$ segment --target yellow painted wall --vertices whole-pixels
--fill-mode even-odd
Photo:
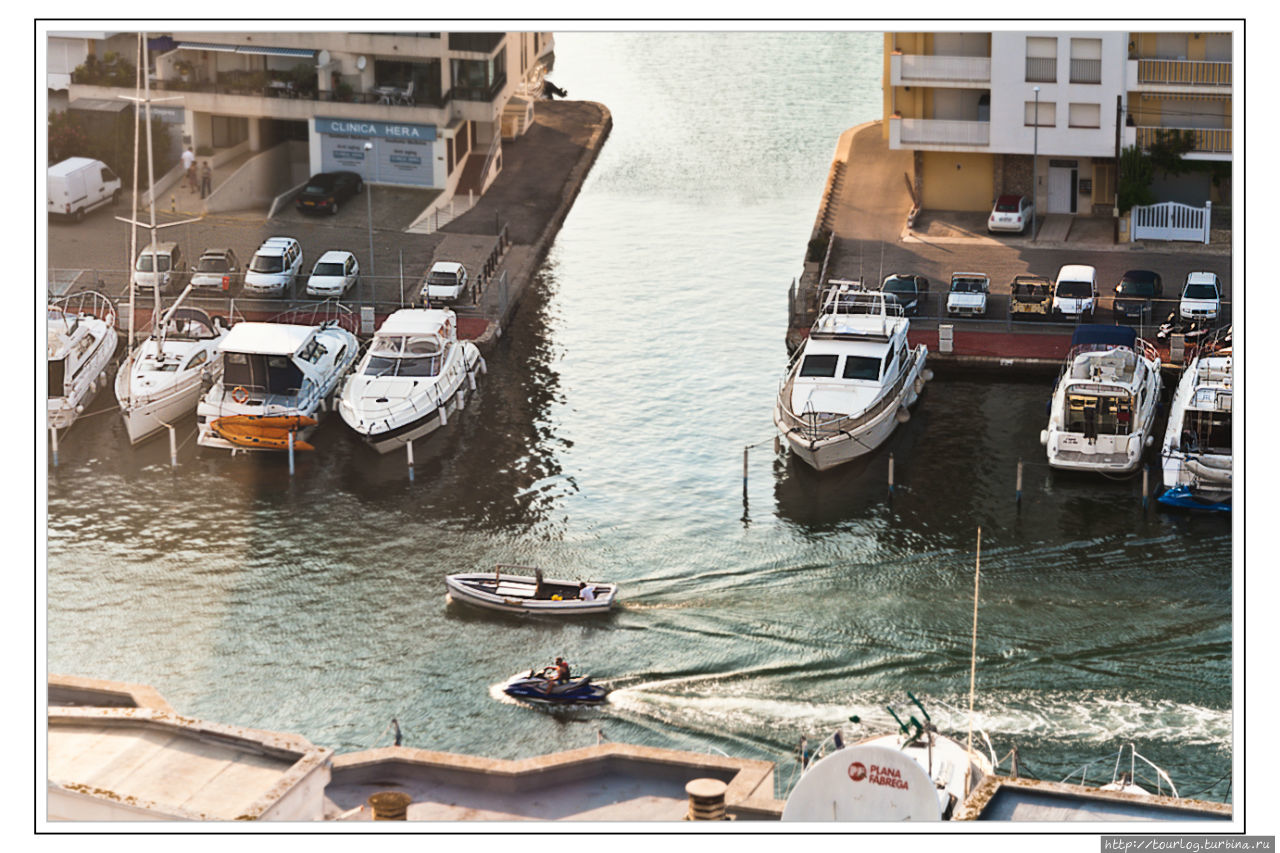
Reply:
[[[923,167],[923,205],[926,209],[943,210],[990,210],[993,196],[993,175],[994,161],[992,155],[983,153],[937,152],[927,151],[922,153]]]

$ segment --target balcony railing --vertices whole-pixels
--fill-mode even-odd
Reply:
[[[193,92],[224,95],[244,95],[258,97],[291,99],[316,101],[371,104],[386,103],[386,94],[375,89],[339,93],[335,91],[320,91],[315,88],[304,88],[287,81],[262,79],[260,75],[239,77],[233,75],[221,75],[214,81],[152,80],[152,88],[161,90]],[[404,106],[431,107],[445,107],[455,94],[451,92],[436,93],[426,92],[414,92],[412,104],[400,104]]]
[[[900,142],[908,144],[926,144],[989,145],[990,123],[983,121],[943,120],[903,118],[900,122]]]
[[[1056,68],[1057,62],[1056,58],[1046,58],[1026,57],[1026,82],[1056,82]]]
[[[1070,83],[1097,84],[1101,83],[1101,60],[1093,59],[1074,59],[1070,60]]]
[[[505,74],[500,74],[489,86],[475,86],[455,85],[451,91],[452,98],[459,100],[489,102],[493,100],[502,90],[506,83],[507,79]]]
[[[991,75],[991,61],[989,57],[940,56],[921,55],[901,55],[901,79],[905,82],[955,81],[960,82],[989,82]]]
[[[1232,154],[1232,133],[1231,129],[1211,128],[1186,128],[1139,126],[1136,130],[1136,142],[1139,147],[1146,148],[1158,141],[1160,134],[1175,131],[1191,134],[1194,144],[1192,153]]]
[[[1140,84],[1227,87],[1232,86],[1232,62],[1220,62],[1156,59],[1138,59],[1138,80]]]

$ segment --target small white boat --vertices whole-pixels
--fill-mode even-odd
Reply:
[[[197,404],[198,443],[203,446],[231,450],[286,450],[291,442],[296,449],[312,449],[304,443],[317,424],[320,415],[330,407],[341,379],[351,368],[358,354],[358,339],[335,322],[312,326],[278,323],[242,322],[233,326],[220,343],[223,360],[223,374]]]
[[[807,341],[792,359],[775,404],[774,423],[798,457],[820,472],[873,451],[888,438],[898,423],[908,420],[909,410],[931,375],[925,368],[928,348],[922,344],[911,349],[907,340],[909,324],[899,305],[878,291],[863,292],[852,282],[841,282],[827,292]]]
[[[1051,468],[1121,474],[1131,473],[1139,467],[1144,450],[1154,442],[1153,429],[1161,388],[1160,357],[1154,346],[1138,337],[1133,329],[1125,326],[1081,325],[1074,331],[1070,350],[1053,394],[1048,428],[1041,432],[1041,443],[1045,446]]]
[[[48,428],[60,431],[71,426],[100,388],[108,384],[107,367],[114,355],[118,342],[116,327],[117,312],[109,298],[97,291],[84,291],[51,301],[47,308]]]
[[[1201,346],[1184,369],[1171,404],[1161,455],[1165,492],[1158,498],[1162,504],[1180,507],[1230,511],[1232,495],[1232,431],[1233,359],[1229,327],[1224,335]]]
[[[616,601],[617,584],[543,578],[541,570],[535,568],[500,564],[491,572],[457,574],[445,576],[449,599],[489,609],[512,613],[560,615],[582,615],[608,612]]]
[[[217,347],[228,331],[201,308],[181,307],[176,303],[163,316],[157,329],[141,343],[122,365],[116,376],[115,391],[131,444],[139,443],[193,412],[205,388],[220,377],[223,363]]]
[[[457,340],[456,314],[451,310],[427,309],[401,309],[388,316],[377,332],[364,358],[344,385],[339,402],[339,414],[345,422],[379,453],[386,453],[425,436],[448,424],[449,415],[465,407],[468,394],[475,391],[477,374],[485,372],[486,365],[474,342]]]
[[[1121,747],[1114,756],[1111,781],[1100,785],[1094,780],[1091,785],[1101,790],[1121,792],[1131,794],[1165,796],[1179,798],[1176,787],[1167,772],[1137,752],[1133,743]],[[1061,781],[1070,784],[1078,775],[1080,786],[1091,786],[1090,774],[1096,764],[1111,764],[1112,755],[1090,762],[1075,770]],[[1121,763],[1126,748],[1130,753],[1130,762],[1127,768]]]

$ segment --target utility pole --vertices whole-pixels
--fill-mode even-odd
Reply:
[[[1121,160],[1121,139],[1123,123],[1122,96],[1117,94],[1115,145],[1115,160],[1116,164],[1113,215],[1113,241],[1116,245],[1120,242],[1119,229],[1119,195]]]

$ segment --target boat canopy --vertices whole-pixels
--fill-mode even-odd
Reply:
[[[252,354],[293,356],[305,345],[315,332],[317,327],[290,324],[272,323],[242,322],[232,327],[222,342],[220,349],[225,352],[234,352]]]
[[[454,337],[454,326],[455,312],[445,309],[400,309],[388,316],[378,330],[378,335],[398,336],[439,335],[446,338]]]
[[[1076,327],[1072,337],[1071,346],[1073,350],[1076,346],[1099,344],[1107,346],[1133,348],[1137,339],[1137,331],[1131,327],[1119,325],[1085,324]]]

